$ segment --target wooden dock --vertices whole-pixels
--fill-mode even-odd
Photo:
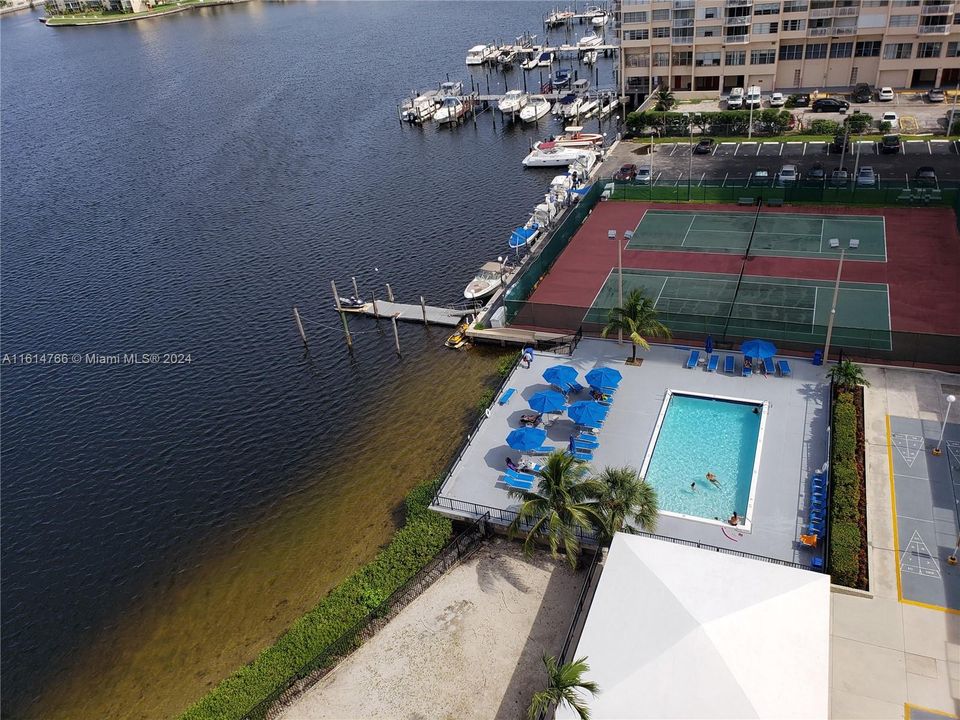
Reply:
[[[446,308],[427,305],[398,303],[385,300],[378,300],[374,303],[370,302],[366,303],[361,307],[342,307],[343,312],[387,319],[395,317],[400,321],[414,322],[442,326],[457,327],[466,315],[473,314],[473,310],[465,308]]]

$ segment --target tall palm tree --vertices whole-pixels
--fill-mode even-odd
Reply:
[[[608,545],[617,531],[633,532],[637,530],[652,532],[656,529],[659,512],[658,497],[655,489],[644,480],[636,469],[631,467],[607,467],[595,478],[605,489],[598,499],[603,521],[597,530],[603,543]]]
[[[580,691],[586,691],[596,696],[600,691],[599,685],[593,681],[585,680],[582,675],[590,669],[585,656],[574,662],[558,665],[557,658],[543,654],[542,659],[548,673],[548,684],[546,688],[534,694],[527,712],[528,720],[533,720],[553,705],[565,704],[575,711],[582,720],[590,720],[590,711]]]
[[[870,383],[865,378],[862,367],[850,360],[844,359],[829,370],[828,375],[831,379],[840,389],[847,390],[852,390],[859,386],[869,387]]]
[[[666,87],[662,87],[657,90],[656,97],[657,97],[656,106],[656,111],[668,111],[677,103],[674,95],[670,89]]]
[[[576,568],[580,550],[578,531],[595,527],[602,521],[596,498],[604,491],[599,483],[588,475],[588,467],[568,453],[558,450],[546,457],[543,467],[538,471],[539,480],[537,490],[511,490],[509,496],[523,500],[516,517],[510,526],[510,533],[518,534],[523,526],[529,524],[523,548],[527,554],[532,554],[538,534],[545,534],[548,539],[552,555],[558,558],[561,545],[571,567]]]
[[[615,307],[610,310],[607,324],[602,331],[601,336],[606,338],[610,332],[621,330],[628,334],[633,344],[633,350],[631,362],[635,363],[638,345],[645,350],[649,351],[650,347],[646,337],[657,337],[668,339],[672,336],[669,328],[658,320],[653,300],[645,295],[640,289],[634,289],[629,294],[623,307]]]

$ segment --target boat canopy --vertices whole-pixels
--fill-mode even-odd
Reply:
[[[570,133],[577,134],[583,131],[584,127],[582,126],[568,126],[564,128],[564,132]]]
[[[512,248],[518,248],[528,244],[529,240],[534,236],[539,229],[539,225],[535,223],[528,227],[519,227],[515,229],[511,235],[509,242],[509,246]]]

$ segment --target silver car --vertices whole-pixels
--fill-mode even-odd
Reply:
[[[650,184],[651,180],[651,171],[649,167],[641,166],[637,168],[634,182],[640,184]]]
[[[776,177],[776,183],[778,187],[784,187],[795,184],[799,180],[799,175],[796,165],[789,164],[781,167]]]
[[[859,169],[856,179],[857,186],[862,187],[873,187],[876,185],[877,177],[872,167],[868,166],[864,166]]]

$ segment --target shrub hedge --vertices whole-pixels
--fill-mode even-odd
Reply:
[[[830,566],[833,582],[850,587],[858,585],[861,551],[861,516],[860,505],[862,484],[857,458],[857,411],[853,393],[840,392],[834,404],[833,431],[833,455],[831,462],[833,489],[831,512]]]
[[[329,645],[384,601],[422,568],[445,546],[452,532],[450,520],[428,510],[436,489],[437,480],[418,485],[406,497],[406,524],[395,533],[391,541],[377,556],[346,579],[251,662],[238,670],[182,714],[181,720],[221,720],[239,718],[282,685],[321,653]]]

